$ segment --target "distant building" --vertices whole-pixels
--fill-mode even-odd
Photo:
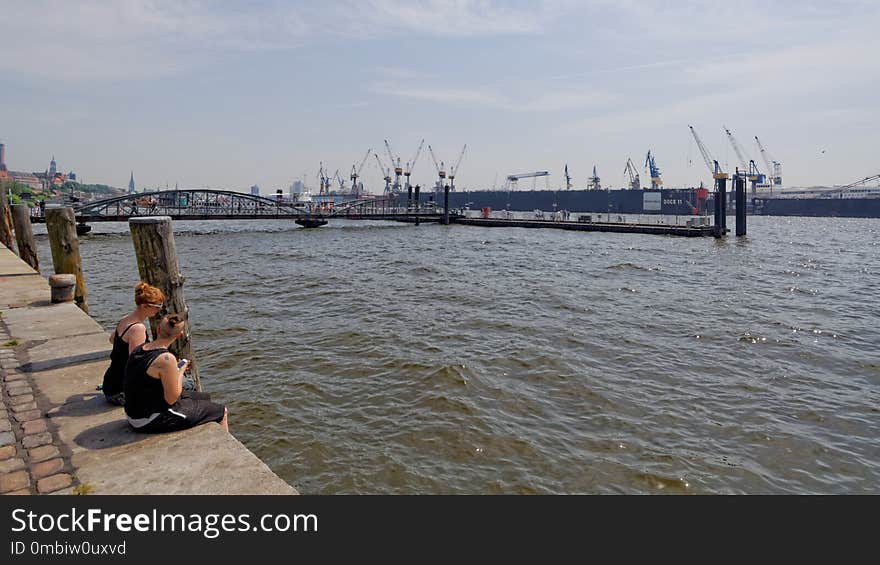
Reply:
[[[250,187],[250,194],[254,196],[259,196],[260,194],[260,187],[256,184]]]
[[[75,172],[71,171],[70,171],[67,176],[68,180],[75,181],[77,181],[77,177]]]
[[[290,187],[290,193],[292,197],[295,195],[301,194],[304,190],[304,184],[302,180],[295,180]]]
[[[50,164],[48,172],[49,177],[53,177],[55,176],[57,172],[57,168],[55,158],[53,154]]]
[[[0,143],[0,178],[8,178],[8,172],[7,167],[5,161],[5,144]]]
[[[132,170],[130,180],[128,184],[128,192],[130,193],[134,193],[135,191],[135,183],[133,177],[133,172]]]
[[[17,182],[24,184],[33,189],[39,190],[44,187],[44,183],[36,174],[32,173],[13,171],[8,171],[8,176]]]

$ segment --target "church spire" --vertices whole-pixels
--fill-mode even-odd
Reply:
[[[130,180],[128,186],[129,193],[131,193],[135,192],[135,182],[133,176],[133,172],[132,170]]]

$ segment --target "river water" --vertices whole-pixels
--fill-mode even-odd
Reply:
[[[339,222],[311,231],[287,221],[175,222],[175,236],[204,388],[229,407],[231,432],[283,478],[305,493],[876,493],[880,484],[880,314],[880,219],[752,217],[748,238],[715,239],[457,226]],[[107,223],[80,239],[90,312],[108,330],[131,306],[137,270],[127,225]],[[52,266],[44,226],[35,226],[45,275]]]

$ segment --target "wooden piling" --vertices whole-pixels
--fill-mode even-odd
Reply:
[[[54,270],[56,274],[72,274],[76,276],[75,302],[84,312],[88,313],[88,308],[86,300],[86,290],[82,270],[78,238],[76,232],[76,223],[73,209],[69,207],[61,207],[51,208],[47,207],[45,211],[46,224],[53,261]]]
[[[9,207],[9,201],[7,193],[8,185],[4,180],[0,184],[0,242],[12,251],[13,249],[13,238],[11,214]]]
[[[420,224],[418,215],[420,207],[420,185],[415,185],[414,199],[415,197],[414,203],[416,215],[415,224],[417,226],[421,225]]]
[[[444,203],[442,221],[443,225],[449,225],[449,196],[450,186],[445,184],[444,189]]]
[[[39,272],[39,263],[36,244],[34,239],[30,217],[30,211],[28,206],[23,204],[12,205],[12,215],[16,241],[20,257],[35,270]]]
[[[150,322],[154,339],[157,334],[157,324],[163,315],[176,313],[186,315],[188,311],[183,294],[184,277],[180,272],[173,233],[171,217],[167,216],[130,218],[129,224],[139,272],[141,280],[162,290],[166,297],[164,307]],[[184,334],[173,343],[169,349],[179,359],[187,358],[190,362],[189,372],[194,381],[196,390],[202,390],[197,363],[191,346],[191,319],[185,325]]]

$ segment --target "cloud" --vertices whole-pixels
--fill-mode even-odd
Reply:
[[[276,0],[238,5],[204,0],[82,0],[75,2],[32,1],[11,3],[3,8],[4,20],[15,24],[4,27],[4,55],[0,60],[0,71],[60,80],[109,80],[177,74],[200,65],[222,61],[224,53],[291,49],[332,40],[361,42],[388,36],[485,36],[540,32],[558,13],[552,4],[515,4],[482,0],[368,0],[331,3],[292,3]]]

